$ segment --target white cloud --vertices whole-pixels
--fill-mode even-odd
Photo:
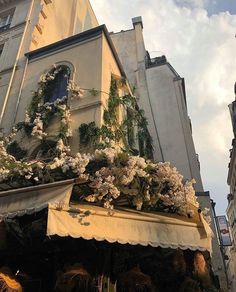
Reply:
[[[188,106],[193,125],[193,131],[196,149],[200,156],[203,180],[207,186],[220,201],[229,192],[226,183],[228,156],[228,150],[231,146],[232,133],[228,105],[234,99],[233,86],[236,79],[236,42],[235,38],[236,16],[225,13],[209,16],[204,8],[208,1],[198,0],[134,0],[128,2],[124,0],[115,1],[111,0],[91,0],[101,22],[106,24],[110,30],[118,31],[122,29],[129,29],[131,25],[131,17],[142,15],[143,19],[145,40],[147,49],[154,52],[160,51],[165,53],[168,59],[180,75],[184,76],[186,81]],[[225,193],[219,193],[216,188],[219,184],[220,177],[221,188]],[[226,206],[226,200],[223,205]]]
[[[206,0],[175,0],[175,2],[177,5],[184,6],[191,8],[197,8],[195,7],[201,8],[205,8],[208,3],[208,1]]]

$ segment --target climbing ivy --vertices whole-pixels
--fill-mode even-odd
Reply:
[[[135,141],[138,140],[140,151],[140,155],[152,158],[152,140],[147,127],[147,121],[142,110],[139,109],[135,97],[130,94],[120,97],[118,93],[119,88],[122,88],[124,84],[124,79],[118,80],[112,77],[111,80],[110,90],[106,109],[104,109],[103,120],[104,123],[99,129],[94,122],[83,124],[79,127],[80,145],[82,149],[99,148],[109,147],[111,141],[118,143],[123,144],[124,149],[128,152],[137,154],[137,150],[135,148]],[[122,122],[119,121],[119,113],[121,105],[126,113],[126,115]],[[135,138],[135,128],[137,128],[137,133]]]

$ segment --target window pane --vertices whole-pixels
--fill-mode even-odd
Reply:
[[[66,96],[67,98],[68,94],[67,88],[68,84],[68,75],[64,74],[58,74],[55,88],[53,91],[52,95],[50,99],[50,102],[54,102],[56,99],[60,99]]]
[[[0,14],[0,29],[1,27],[10,26],[10,24],[12,20],[14,12],[15,9],[11,9],[9,10],[4,12]]]

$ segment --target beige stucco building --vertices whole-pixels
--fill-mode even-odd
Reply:
[[[109,34],[105,26],[102,25],[65,39],[31,52],[27,53],[27,69],[24,77],[23,88],[16,116],[16,122],[24,121],[25,115],[25,109],[28,108],[32,99],[32,92],[37,90],[38,83],[41,75],[50,70],[53,64],[57,66],[61,65],[66,66],[71,70],[70,79],[84,89],[96,89],[97,93],[94,96],[90,91],[85,90],[82,97],[78,99],[74,99],[68,95],[68,103],[71,115],[71,123],[72,137],[69,142],[75,153],[79,148],[79,137],[78,128],[83,123],[87,124],[94,122],[100,128],[103,123],[103,111],[106,107],[111,80],[111,76],[117,76],[124,77],[124,73],[113,46],[111,42]],[[40,145],[41,141],[37,139],[32,140],[31,136],[28,140],[26,135],[24,145],[29,151],[28,155],[31,156],[35,149]],[[57,135],[60,126],[56,118],[48,128],[48,135],[47,139],[52,139]]]
[[[22,96],[22,91],[23,85],[28,68],[28,59],[24,54],[76,34],[92,28],[98,25],[96,18],[88,0],[67,0],[69,1],[59,0],[55,1],[49,0],[2,0],[0,3],[0,77],[0,94],[1,98],[0,103],[0,126],[4,133],[8,133],[10,129],[17,119],[19,102]]]

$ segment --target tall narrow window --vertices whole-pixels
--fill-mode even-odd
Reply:
[[[13,17],[14,11],[16,9],[12,9],[5,11],[0,14],[0,31],[2,31],[10,27],[11,22]]]
[[[66,98],[68,93],[67,90],[68,80],[69,76],[66,74],[58,74],[58,76],[56,76],[55,87],[50,98],[50,102],[54,102],[56,99],[60,99],[66,96]]]
[[[55,75],[53,90],[52,91],[49,100],[49,102],[53,102],[58,99],[61,99],[68,96],[68,92],[67,88],[70,75],[70,69],[66,66],[59,66],[57,69],[56,67],[56,71],[58,71]]]

